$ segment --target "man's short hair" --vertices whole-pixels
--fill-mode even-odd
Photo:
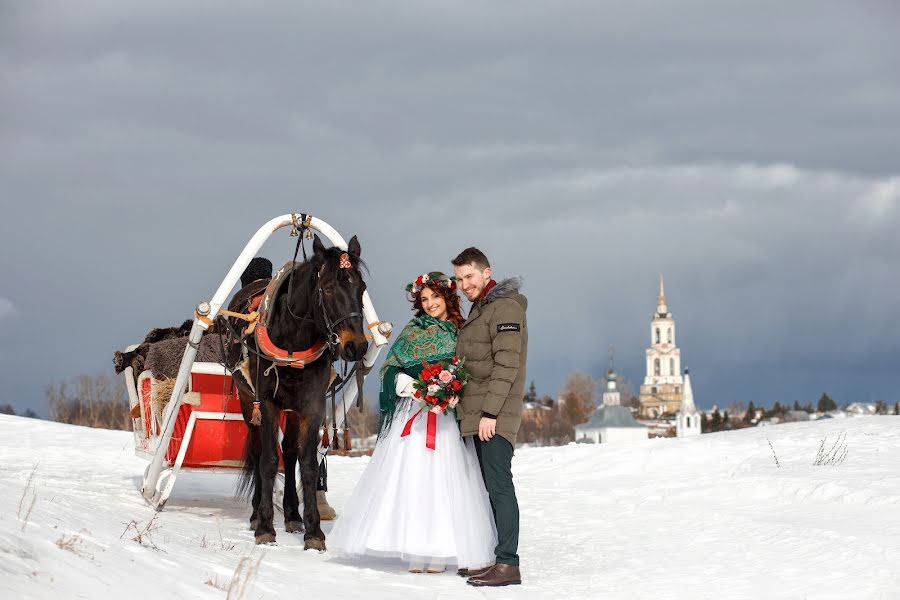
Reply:
[[[462,251],[456,258],[451,261],[452,265],[456,267],[473,264],[477,269],[483,270],[491,267],[488,259],[484,253],[475,247],[469,247]]]

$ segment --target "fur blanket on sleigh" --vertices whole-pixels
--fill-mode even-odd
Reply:
[[[157,342],[150,345],[145,364],[145,369],[150,370],[154,378],[160,380],[167,378],[176,378],[181,361],[188,341],[187,336]],[[195,362],[212,362],[221,363],[222,359],[221,352],[221,343],[225,341],[221,335],[209,333],[204,335],[201,339]],[[226,353],[228,349],[226,345]]]

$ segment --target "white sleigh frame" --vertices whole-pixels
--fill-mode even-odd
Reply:
[[[191,373],[206,372],[213,374],[231,375],[223,366],[213,363],[194,363],[199,342],[208,326],[201,317],[211,320],[218,314],[246,267],[273,233],[285,227],[291,227],[293,233],[305,228],[321,234],[335,246],[347,250],[347,243],[335,229],[320,219],[302,213],[292,213],[271,220],[261,227],[245,246],[211,299],[198,305],[185,353],[182,358],[171,398],[162,416],[161,426],[156,430],[155,419],[151,419],[151,435],[145,439],[139,439],[139,432],[135,429],[136,453],[149,458],[151,462],[145,470],[142,487],[142,495],[157,510],[162,510],[172,491],[180,471],[197,422],[204,419],[237,420],[243,418],[238,414],[224,412],[192,411],[175,461],[167,461],[166,456]],[[383,347],[387,345],[392,326],[388,323],[381,324],[366,290],[363,295],[363,315],[373,340],[361,362],[367,370],[371,368]],[[342,401],[344,410],[338,412],[343,415],[358,395],[356,379],[352,379],[345,384]],[[125,372],[130,402],[132,406],[140,402],[139,390],[135,388],[133,375],[130,366]],[[203,468],[203,472],[234,471],[234,469]]]

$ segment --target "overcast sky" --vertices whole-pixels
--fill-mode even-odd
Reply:
[[[638,388],[662,273],[684,363],[691,368],[697,404],[815,402],[824,390],[838,401],[900,401],[895,373],[900,352],[900,136],[900,8],[893,2],[665,0],[617,2],[178,2],[0,0],[0,402],[47,414],[44,385],[84,374],[112,373],[112,351],[140,341],[149,328],[180,323],[198,302],[209,298],[251,234],[267,219],[290,212],[312,212],[348,237],[357,233],[371,269],[370,291],[379,314],[400,326],[410,317],[403,287],[422,270],[449,269],[449,260],[464,247],[477,244],[491,258],[498,276],[522,275],[530,305],[529,375],[541,393],[557,394],[567,374],[578,369],[602,376],[609,344],[615,344],[617,368]],[[286,231],[265,249],[275,264],[288,260],[292,249]]]

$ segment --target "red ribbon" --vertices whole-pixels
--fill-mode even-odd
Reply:
[[[427,416],[426,439],[426,447],[434,451],[436,447],[436,430],[437,426],[436,413],[428,411]],[[410,435],[413,423],[423,409],[419,409],[407,422],[401,434],[401,438]]]
[[[427,414],[426,446],[426,447],[432,450],[435,450],[436,444],[436,430],[437,424],[436,417],[437,417],[436,413],[429,411]]]

